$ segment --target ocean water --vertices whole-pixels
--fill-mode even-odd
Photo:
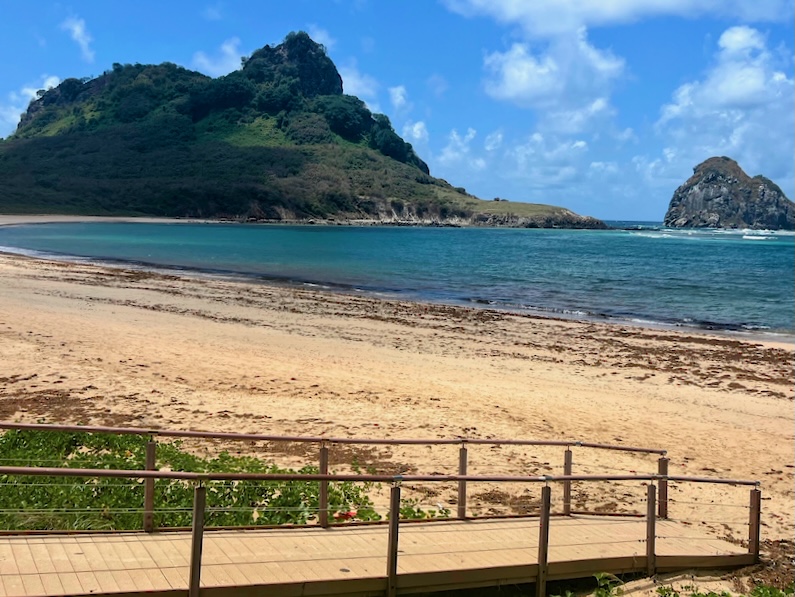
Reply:
[[[795,337],[795,236],[791,233],[747,231],[688,231],[664,229],[657,223],[613,222],[619,229],[604,231],[568,230],[370,227],[215,224],[76,223],[0,227],[0,250],[103,262],[125,262],[143,266],[184,269],[399,298],[513,310],[543,315],[591,318],[699,328],[745,333],[784,335],[788,340]]]

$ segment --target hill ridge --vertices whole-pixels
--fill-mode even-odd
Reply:
[[[0,211],[15,213],[51,212],[104,215],[137,215],[233,219],[251,221],[357,220],[487,225],[604,227],[604,223],[556,207],[500,201],[487,203],[431,175],[428,166],[394,130],[386,114],[373,114],[359,98],[344,94],[342,77],[324,49],[303,32],[292,32],[277,46],[266,45],[242,60],[240,69],[215,79],[168,62],[157,65],[118,64],[94,79],[66,79],[54,88],[40,92],[25,112],[15,133],[0,144]]]

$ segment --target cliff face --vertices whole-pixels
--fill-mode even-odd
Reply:
[[[664,219],[664,225],[669,227],[774,229],[795,230],[795,204],[787,198],[776,184],[762,176],[749,177],[734,160],[726,157],[713,157],[695,167],[693,176],[675,191]]]

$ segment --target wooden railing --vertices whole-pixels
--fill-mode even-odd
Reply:
[[[145,454],[145,470],[156,470],[157,438],[210,439],[233,441],[257,441],[318,444],[318,470],[321,475],[329,475],[329,462],[330,448],[336,445],[383,445],[458,446],[456,517],[461,520],[467,519],[467,476],[469,465],[469,445],[509,446],[533,446],[564,447],[563,476],[572,476],[574,464],[572,448],[580,448],[657,455],[658,503],[657,517],[668,518],[668,476],[669,460],[666,450],[650,448],[615,445],[573,440],[492,439],[474,438],[390,439],[376,438],[338,438],[319,436],[282,436],[252,433],[238,433],[95,426],[16,423],[0,422],[0,429],[79,432],[145,436],[149,438]],[[146,532],[154,532],[154,479],[147,478],[144,485],[144,508],[143,527]],[[320,480],[318,522],[324,528],[329,527],[328,481]],[[563,497],[562,511],[564,515],[572,515],[571,500],[572,481],[565,479],[562,483]]]
[[[543,597],[546,591],[551,513],[551,484],[578,482],[634,481],[647,482],[646,534],[646,567],[648,574],[654,575],[656,566],[656,533],[658,486],[663,481],[736,485],[750,486],[748,552],[758,561],[760,542],[761,492],[757,481],[680,476],[640,475],[573,475],[551,476],[433,475],[408,475],[404,476],[333,474],[265,474],[243,473],[195,473],[176,471],[82,469],[42,467],[13,467],[1,466],[0,475],[143,479],[147,480],[172,479],[194,483],[194,489],[189,584],[189,596],[199,597],[207,484],[214,481],[316,481],[322,483],[345,481],[391,483],[388,524],[387,581],[387,594],[391,597],[396,594],[400,518],[401,484],[405,482],[448,482],[543,483],[538,542],[538,572],[536,582],[536,597]]]

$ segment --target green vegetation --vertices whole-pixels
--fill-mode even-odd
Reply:
[[[0,475],[0,529],[14,530],[27,529],[141,529],[144,492],[143,480],[131,479]],[[144,468],[147,438],[141,436],[35,431],[6,431],[0,438],[0,458],[5,466],[35,466],[140,470]],[[315,482],[289,482],[239,481],[237,482],[208,482],[206,524],[215,526],[301,524],[316,520],[319,503],[319,484]],[[214,458],[201,458],[183,450],[179,442],[157,444],[157,467],[180,471],[197,472],[297,473],[308,474],[319,472],[316,467],[305,467],[297,471],[282,469],[252,457],[239,457],[223,452]],[[160,527],[191,526],[194,485],[177,480],[157,480],[155,484],[155,526]],[[379,520],[380,516],[374,509],[367,493],[374,488],[372,483],[339,482],[329,484],[330,520]],[[421,518],[431,515],[407,503],[406,516]]]
[[[481,223],[509,223],[517,217],[540,218],[540,225],[553,224],[543,218],[559,218],[566,211],[548,206],[481,201],[429,174],[427,166],[395,131],[386,115],[372,113],[359,98],[343,94],[342,79],[324,49],[301,32],[289,34],[280,46],[265,46],[242,60],[242,69],[214,79],[167,62],[159,65],[118,64],[94,79],[67,79],[53,89],[38,92],[11,138],[0,140],[0,212],[170,216],[246,220],[369,219],[436,219],[484,217]]]
[[[597,588],[594,592],[594,597],[615,597],[620,595],[624,592],[621,587],[624,583],[621,579],[614,575],[609,573],[599,573],[593,576],[595,576],[597,583]]]

